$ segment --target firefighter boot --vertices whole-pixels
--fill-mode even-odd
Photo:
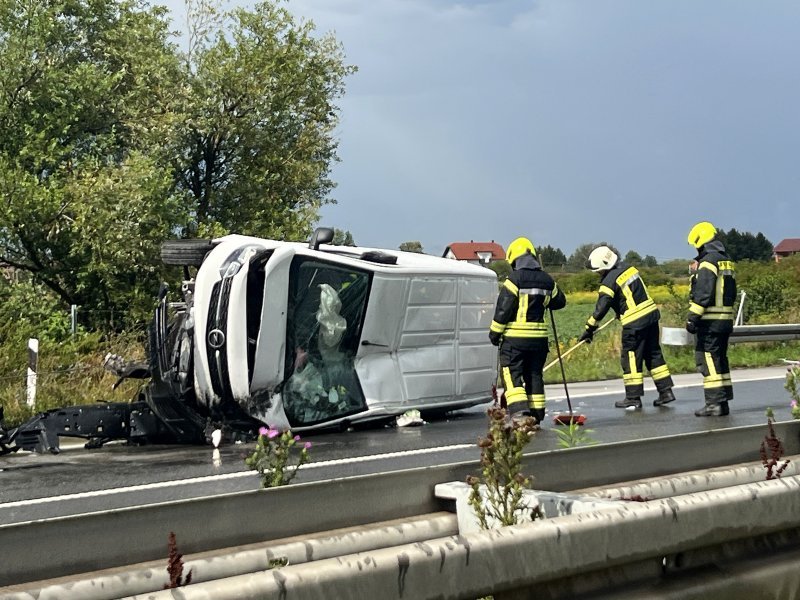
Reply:
[[[707,404],[702,408],[697,410],[694,414],[699,417],[712,416],[727,416],[729,413],[728,401],[723,401],[717,404]]]
[[[633,398],[625,398],[614,403],[614,406],[618,408],[626,408],[642,409],[642,404],[640,397]]]
[[[541,425],[544,421],[545,417],[545,410],[546,409],[543,408],[539,409],[533,409],[532,412],[532,416],[536,418],[537,425]]]
[[[653,405],[657,407],[662,406],[671,402],[675,400],[674,394],[671,389],[668,389],[660,392],[658,398],[654,400]]]

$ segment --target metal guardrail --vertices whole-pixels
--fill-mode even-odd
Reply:
[[[433,494],[437,483],[463,480],[479,471],[478,461],[302,484],[262,490],[0,526],[0,587],[145,562],[164,559],[167,533],[175,531],[182,553],[189,554],[426,514],[449,508]],[[767,428],[759,425],[535,453],[524,456],[523,471],[533,475],[536,489],[562,491],[759,460],[759,449]],[[775,423],[776,435],[782,439],[786,454],[800,454],[800,421]],[[47,551],[31,556],[31,540],[47,540]]]
[[[734,327],[729,340],[730,343],[747,342],[758,342],[787,341],[800,339],[800,324],[769,324],[765,325],[738,325]],[[688,333],[684,328],[668,327],[663,327],[661,341],[663,345],[672,346],[693,346],[695,342],[695,336]]]
[[[766,325],[745,325],[735,326],[730,338],[730,342],[748,342],[771,341],[784,341],[800,339],[800,324],[770,324]]]

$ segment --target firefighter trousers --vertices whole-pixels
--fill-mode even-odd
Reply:
[[[704,395],[706,404],[716,404],[733,399],[733,390],[727,354],[730,334],[729,332],[713,332],[701,325],[697,332],[695,352],[695,360],[697,369],[703,376]]]
[[[634,329],[623,326],[621,344],[621,362],[626,399],[640,398],[644,394],[643,375],[643,365],[647,367],[659,393],[669,390],[673,387],[673,381],[661,349],[659,339],[659,326],[657,321],[641,329]]]
[[[509,415],[528,410],[533,415],[539,414],[544,417],[545,401],[543,370],[548,352],[548,338],[539,338],[526,340],[522,343],[517,343],[505,337],[500,347],[499,353],[501,376],[503,382]]]

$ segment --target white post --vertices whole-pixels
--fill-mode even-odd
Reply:
[[[77,326],[77,305],[72,304],[71,307],[71,332],[73,336],[76,334]]]
[[[27,382],[27,405],[33,409],[36,397],[37,377],[39,342],[38,338],[29,338],[28,343],[28,359]]]
[[[743,325],[743,309],[746,297],[746,293],[743,289],[741,292],[740,301],[736,318],[735,325]]]

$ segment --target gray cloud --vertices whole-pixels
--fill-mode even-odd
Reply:
[[[337,205],[323,209],[323,223],[350,230],[359,244],[393,247],[406,240],[420,240],[428,252],[441,252],[450,241],[494,239],[504,244],[518,235],[529,235],[536,243],[558,245],[568,254],[580,243],[602,239],[661,258],[688,256],[685,234],[695,221],[708,218],[725,228],[764,232],[775,244],[782,238],[800,236],[797,214],[800,73],[795,64],[800,5],[792,2],[653,0],[448,1],[444,0],[292,0],[290,10],[314,21],[321,32],[333,30],[359,71],[348,83],[339,131],[341,163],[335,167]]]

